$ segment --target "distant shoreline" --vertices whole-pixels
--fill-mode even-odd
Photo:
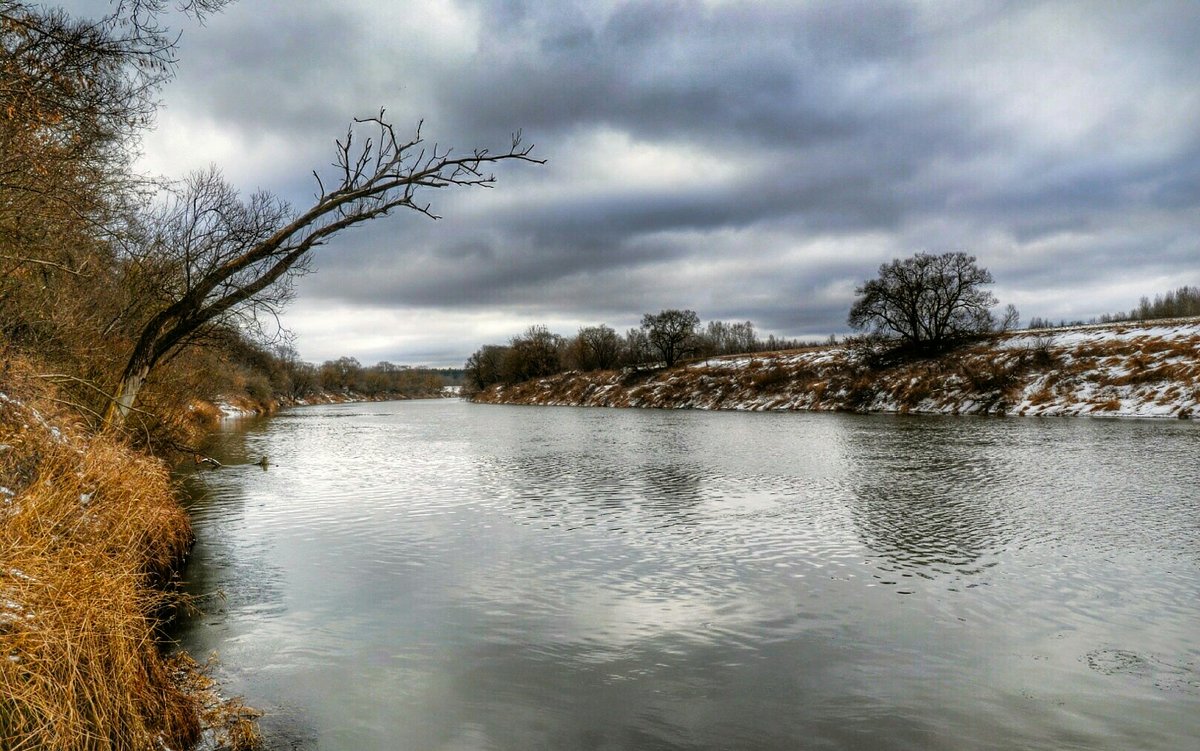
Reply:
[[[695,360],[669,369],[634,369],[565,373],[511,385],[495,385],[466,397],[474,403],[758,411],[845,411],[866,413],[1189,418],[1200,415],[1200,318],[1106,324],[1001,333],[936,357],[912,360],[884,367],[868,365],[862,353],[843,345]]]
[[[436,399],[457,397],[458,393],[451,393],[411,395],[393,392],[369,395],[353,392],[322,391],[298,399],[282,398],[264,402],[252,400],[244,397],[220,398],[213,401],[201,400],[193,401],[191,409],[202,421],[215,422],[223,420],[248,418],[272,415],[282,409],[333,404]]]

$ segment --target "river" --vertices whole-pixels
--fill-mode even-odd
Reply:
[[[199,658],[215,649],[227,690],[268,712],[263,724],[274,749],[324,749],[1165,749],[1196,748],[1200,725],[1200,425],[1184,421],[866,416],[812,413],[773,414],[491,406],[441,400],[310,407],[228,426],[210,449],[227,467],[186,476],[198,541],[187,576],[204,612],[182,623],[178,639]],[[269,455],[268,471],[252,464]]]

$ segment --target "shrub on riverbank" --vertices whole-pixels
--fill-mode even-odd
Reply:
[[[191,543],[188,517],[174,499],[167,469],[161,462],[137,453],[110,436],[89,436],[55,416],[54,393],[44,385],[9,376],[0,385],[0,749],[182,749],[194,742],[198,733],[198,700],[180,689],[177,669],[161,652],[155,637],[156,618],[174,597],[164,586]]]

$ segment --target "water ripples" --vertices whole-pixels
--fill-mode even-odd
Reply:
[[[230,466],[196,476],[194,513],[207,573],[195,586],[234,593],[190,633],[195,646],[269,653],[281,674],[373,672],[367,665],[391,665],[412,683],[393,699],[418,714],[437,696],[460,724],[389,730],[419,746],[450,741],[470,716],[495,747],[537,746],[544,738],[488,713],[515,704],[519,718],[541,705],[570,746],[642,735],[676,747],[769,746],[815,733],[834,748],[849,741],[836,722],[863,722],[871,737],[900,739],[877,748],[980,746],[1013,721],[1000,706],[1020,707],[1031,674],[1047,692],[1068,696],[1079,686],[1095,702],[1124,664],[1154,666],[1156,680],[1184,695],[1194,677],[1200,535],[1195,498],[1197,431],[1190,425],[1021,420],[867,418],[839,415],[756,415],[482,407],[444,402],[298,410],[226,438],[212,451]],[[1055,748],[1055,710],[1042,725],[1026,717],[1027,748]],[[938,735],[950,726],[978,742],[956,743]],[[349,674],[337,686],[368,702]],[[760,705],[795,718],[782,724],[755,708]],[[264,453],[272,458],[268,473],[249,465]],[[983,713],[975,731],[954,720]],[[630,720],[629,707],[646,706],[648,715]],[[710,741],[697,727],[722,728]],[[582,707],[598,701],[593,723]]]

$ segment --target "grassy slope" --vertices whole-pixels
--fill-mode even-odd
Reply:
[[[187,516],[175,501],[166,466],[113,439],[73,428],[65,415],[55,415],[55,391],[7,372],[0,394],[0,749],[133,749],[186,748],[198,736],[198,701],[179,688],[180,666],[162,655],[153,636],[156,616],[168,597],[159,586],[185,554],[192,536]]]
[[[867,367],[859,353],[838,346],[714,359],[657,371],[568,373],[512,386],[495,386],[473,397],[476,402],[560,405],[755,410],[845,410],[873,412],[979,414],[1155,416],[1187,417],[1200,411],[1200,319],[1007,333],[945,355],[881,368]]]

